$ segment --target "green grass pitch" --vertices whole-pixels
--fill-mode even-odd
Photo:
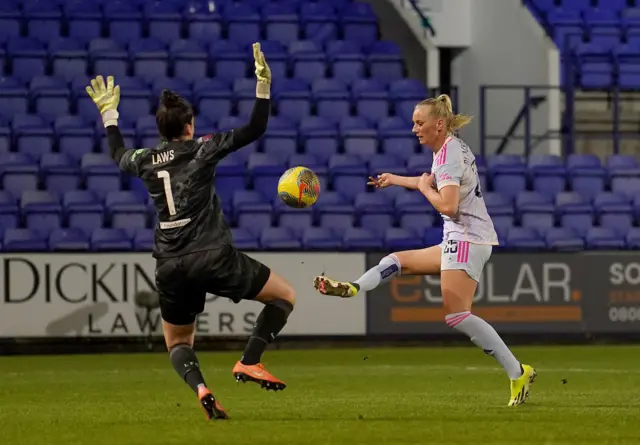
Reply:
[[[494,360],[475,348],[418,348],[267,351],[264,362],[269,370],[287,382],[288,388],[281,393],[266,392],[254,384],[238,384],[230,371],[240,353],[199,353],[206,380],[230,415],[229,421],[207,422],[195,396],[173,371],[166,354],[21,357],[0,357],[0,442],[12,445],[33,444],[42,445],[215,444],[234,445],[431,444],[640,444],[640,348],[627,346],[585,346],[581,347],[515,347],[516,355],[539,371],[528,403],[518,408],[508,408],[508,380]]]

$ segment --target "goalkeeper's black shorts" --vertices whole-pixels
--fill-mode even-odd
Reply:
[[[261,291],[267,282],[271,272],[269,268],[260,262],[239,251],[235,247],[228,245],[218,249],[199,252],[171,258],[159,258],[156,264],[156,286],[158,291],[162,318],[167,322],[176,325],[187,325],[193,323],[198,315],[204,311],[207,293],[228,298],[237,303],[243,300],[253,300]]]

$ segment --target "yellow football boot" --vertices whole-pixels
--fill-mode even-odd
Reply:
[[[509,407],[521,405],[528,399],[531,385],[533,384],[536,378],[537,374],[532,366],[521,364],[524,372],[520,378],[511,381],[511,398],[508,404]]]

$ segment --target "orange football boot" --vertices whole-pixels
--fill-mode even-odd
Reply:
[[[286,385],[284,382],[276,378],[267,371],[265,370],[264,366],[260,363],[253,365],[246,365],[238,361],[231,372],[238,382],[246,383],[248,381],[258,383],[263,388],[267,390],[272,390],[276,391],[285,389]]]
[[[228,419],[228,415],[226,413],[224,409],[214,397],[210,390],[204,386],[200,386],[198,389],[198,397],[202,406],[205,411],[208,420],[221,420]]]

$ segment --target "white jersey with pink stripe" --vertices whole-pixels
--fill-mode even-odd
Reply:
[[[472,151],[461,139],[454,137],[449,137],[434,157],[432,171],[435,175],[435,183],[439,192],[445,186],[451,185],[460,186],[460,200],[457,214],[453,219],[443,215],[444,222],[444,228],[443,241],[452,240],[465,241],[476,244],[498,245],[498,240],[493,223],[488,213],[483,197],[475,157]]]

